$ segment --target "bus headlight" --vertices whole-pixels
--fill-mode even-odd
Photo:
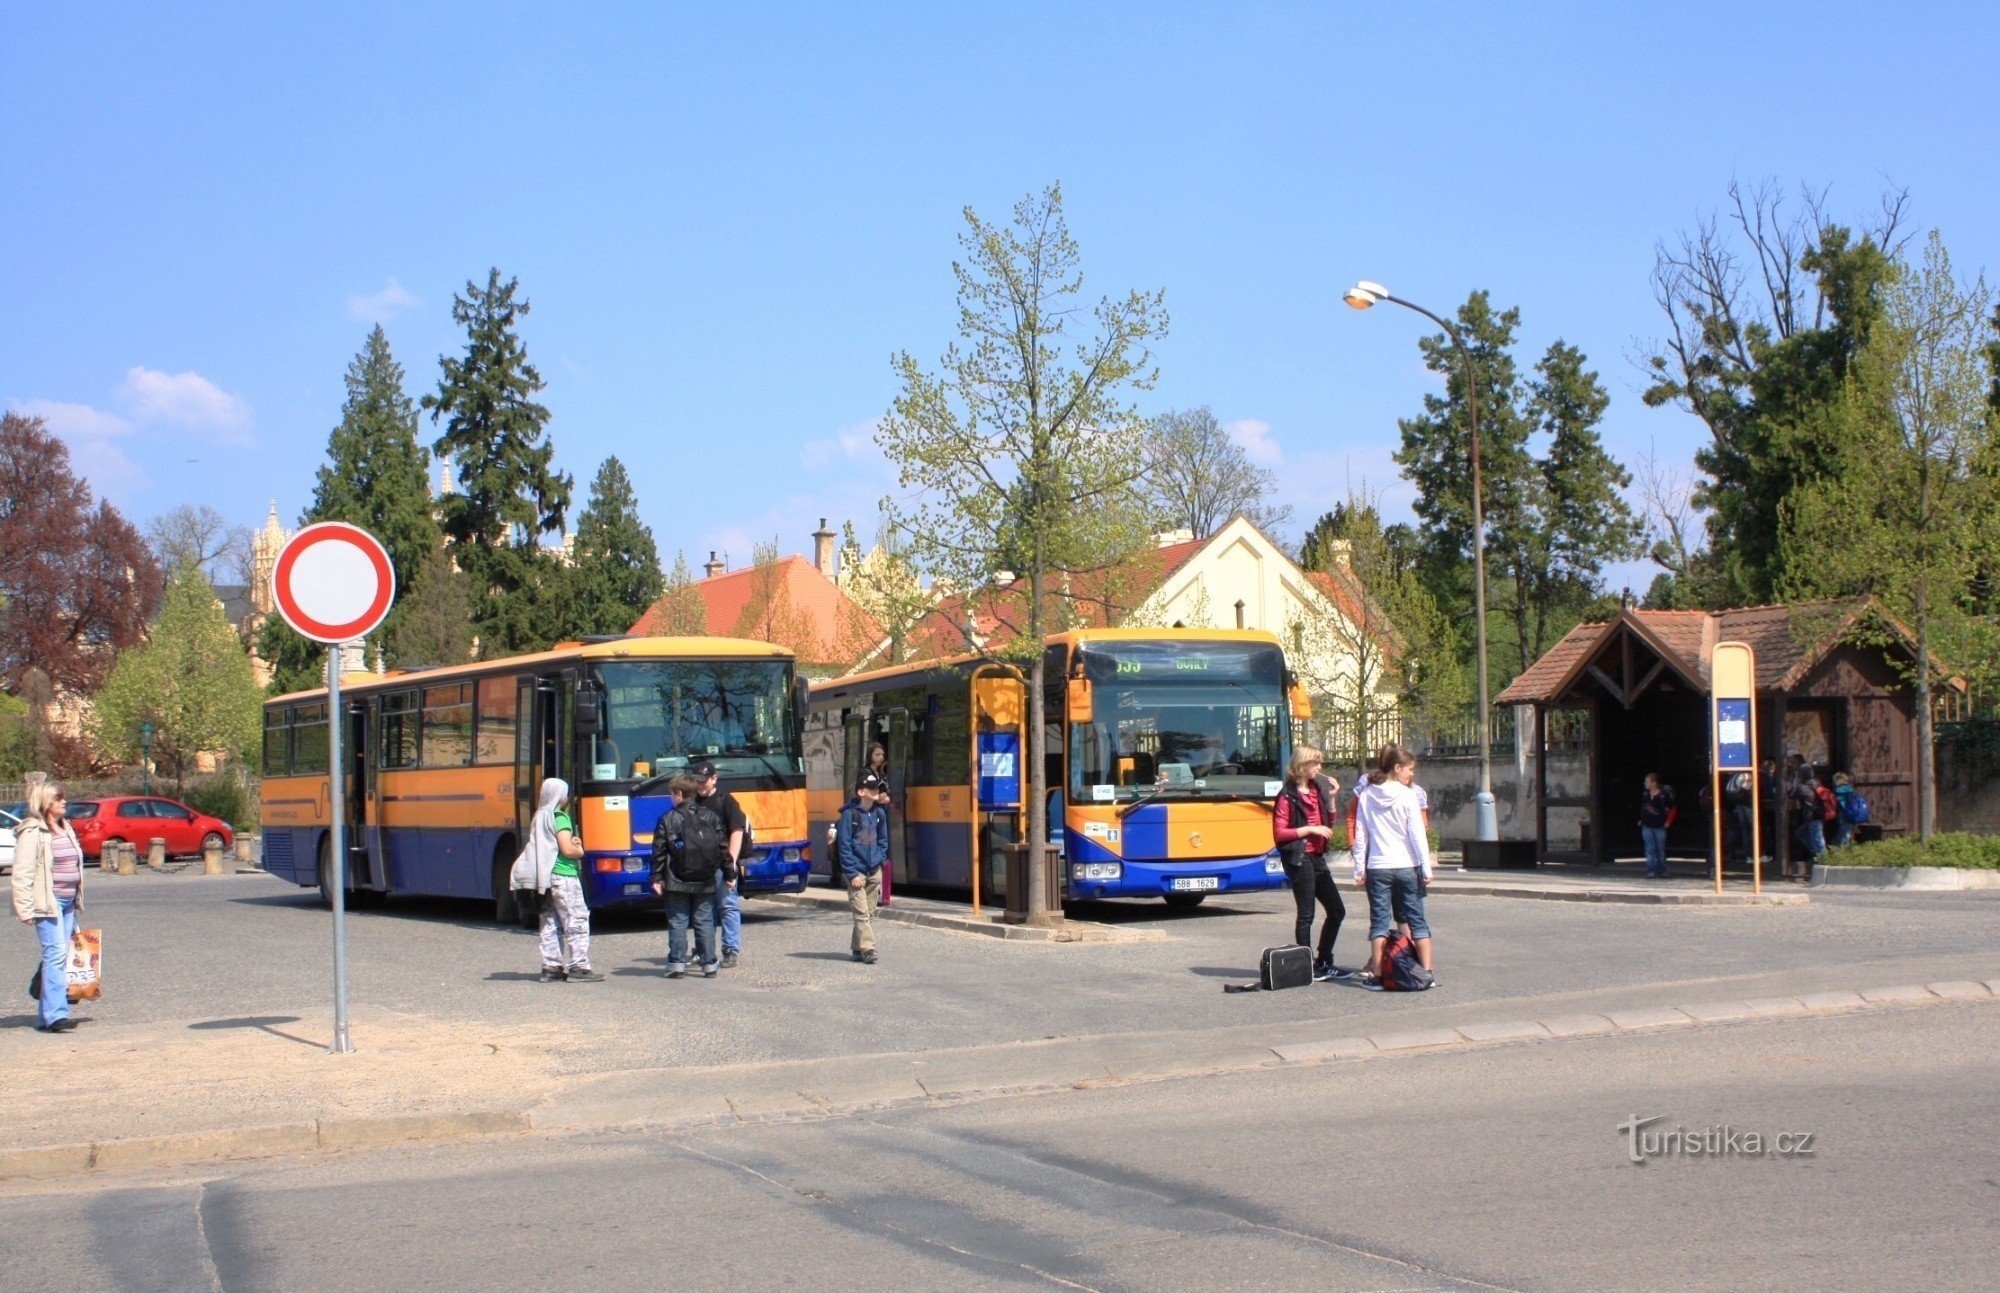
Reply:
[[[623,868],[626,873],[638,873],[647,871],[649,867],[648,859],[641,857],[626,857]]]
[[[798,847],[785,847],[781,854],[782,861],[788,863],[795,863],[801,860],[803,851]]]
[[[1074,866],[1072,874],[1074,879],[1082,881],[1107,881],[1120,879],[1122,872],[1122,864],[1114,862],[1106,863],[1087,863]]]
[[[1280,855],[1274,852],[1266,856],[1265,863],[1266,874],[1284,874],[1284,868]]]

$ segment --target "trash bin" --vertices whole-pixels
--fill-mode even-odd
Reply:
[[[1025,923],[1028,914],[1029,864],[1028,844],[1014,843],[1001,846],[1005,861],[1005,899],[1004,918],[1007,923]],[[1055,845],[1045,845],[1046,908],[1059,920],[1062,915],[1062,897],[1063,885],[1061,848]]]

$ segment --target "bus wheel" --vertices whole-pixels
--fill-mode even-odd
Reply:
[[[329,836],[323,835],[319,838],[317,849],[317,871],[319,895],[322,905],[331,910],[333,903],[333,867],[330,840]]]
[[[1169,910],[1178,911],[1190,911],[1198,907],[1204,900],[1207,895],[1203,893],[1171,893],[1164,896],[1165,903]]]

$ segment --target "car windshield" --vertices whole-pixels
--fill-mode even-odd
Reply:
[[[0,827],[11,828],[19,825],[21,818],[20,814],[10,809],[0,809]]]
[[[796,740],[791,663],[777,660],[604,663],[598,670],[605,698],[602,731],[591,740],[592,781],[665,775],[682,771],[704,758],[714,763],[722,777],[796,773],[803,769]]]
[[[1276,793],[1289,735],[1281,653],[1275,645],[1239,642],[1087,642],[1081,649],[1084,676],[1093,684],[1092,722],[1071,725],[1071,794],[1076,802],[1128,801],[1143,796],[1207,797],[1237,795],[1264,798]]]
[[[100,806],[96,801],[75,801],[68,804],[66,810],[66,818],[71,821],[96,817]]]

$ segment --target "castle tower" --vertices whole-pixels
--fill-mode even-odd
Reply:
[[[271,582],[277,558],[288,536],[279,520],[277,503],[272,500],[265,525],[252,538],[252,578],[248,596],[255,614],[259,617],[272,613]]]

